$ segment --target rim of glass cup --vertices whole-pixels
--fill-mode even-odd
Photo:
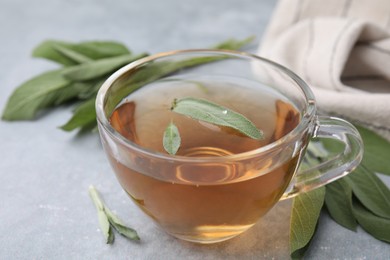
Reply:
[[[129,147],[141,153],[157,158],[173,161],[197,162],[206,160],[211,162],[231,160],[235,161],[253,157],[277,148],[283,144],[288,143],[296,137],[302,130],[306,129],[314,117],[316,111],[315,98],[313,93],[309,87],[300,77],[290,70],[283,66],[277,63],[267,59],[250,53],[238,51],[226,50],[198,49],[190,49],[186,50],[179,50],[164,52],[145,57],[130,63],[121,68],[112,74],[102,85],[98,92],[95,103],[97,119],[106,132],[112,137],[124,145]],[[125,73],[146,63],[168,57],[173,56],[184,55],[186,54],[213,54],[234,56],[238,58],[257,61],[262,63],[266,63],[272,67],[276,68],[289,77],[301,88],[306,100],[306,104],[304,112],[298,125],[286,135],[266,145],[256,149],[240,153],[229,155],[214,157],[216,156],[193,157],[165,154],[145,148],[129,140],[124,137],[112,127],[104,112],[104,101],[107,92],[114,82],[118,79]]]

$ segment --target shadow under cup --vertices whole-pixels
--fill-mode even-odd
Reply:
[[[132,200],[164,230],[177,238],[198,243],[213,243],[229,239],[243,232],[252,226],[282,198],[292,197],[300,192],[310,190],[328,183],[349,173],[361,160],[362,153],[360,136],[350,124],[338,118],[317,118],[314,97],[307,85],[297,76],[280,65],[253,55],[230,51],[197,50],[164,53],[141,59],[122,68],[107,80],[98,93],[96,107],[100,136],[111,165],[121,185]],[[240,153],[219,153],[219,148],[211,148],[207,151],[186,156],[180,155],[174,156],[147,149],[126,138],[110,125],[109,119],[113,112],[125,98],[129,98],[141,88],[162,82],[186,83],[189,79],[194,80],[205,78],[227,83],[235,82],[275,94],[295,109],[288,111],[276,107],[276,113],[285,113],[284,117],[276,117],[272,124],[278,125],[266,144],[256,149]],[[307,144],[312,137],[328,137],[340,140],[345,143],[345,151],[333,159],[305,172],[301,174],[295,174]],[[288,127],[286,123],[292,117],[296,118],[295,125]],[[172,99],[176,97],[177,93],[172,93]],[[222,90],[220,96],[227,94]],[[214,149],[215,153],[208,151]]]

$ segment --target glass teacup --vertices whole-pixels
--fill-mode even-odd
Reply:
[[[201,243],[213,243],[229,239],[243,232],[252,226],[279,201],[324,185],[348,174],[360,163],[363,154],[361,136],[350,123],[338,118],[317,116],[314,96],[308,87],[297,75],[276,63],[251,54],[232,51],[200,50],[188,50],[163,53],[141,59],[126,66],[115,73],[104,83],[97,96],[96,110],[100,135],[106,153],[120,183],[133,202],[169,234],[184,240]],[[261,114],[265,139],[253,144],[241,135],[217,126],[196,122],[184,132],[183,143],[177,155],[171,155],[161,150],[164,127],[157,122],[172,111],[167,110],[146,120],[148,112],[142,111],[142,104],[153,98],[150,104],[160,99],[169,105],[170,100],[187,95],[224,101],[228,105],[244,109],[249,117],[256,119]],[[344,142],[344,151],[330,159],[302,172],[297,170],[305,154],[305,150],[311,138],[330,138]],[[214,137],[202,140],[200,132],[207,128],[213,132]],[[224,138],[230,134],[229,141],[217,141]]]

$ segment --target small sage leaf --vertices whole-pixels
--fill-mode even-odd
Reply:
[[[106,207],[104,207],[104,210],[107,216],[109,221],[114,228],[122,235],[132,240],[136,240],[138,241],[141,239],[140,238],[135,230],[129,227],[125,226],[124,222],[121,220]]]
[[[113,240],[113,237],[111,227],[107,217],[104,211],[102,210],[98,210],[98,217],[100,228],[106,240],[107,245],[108,244],[111,244]]]
[[[355,126],[359,131],[364,143],[364,154],[362,162],[363,166],[364,165],[372,171],[382,173],[390,176],[390,162],[389,164],[390,156],[390,145],[389,141],[370,130],[361,126]]]
[[[221,126],[224,126],[232,128],[246,135],[251,138],[258,140],[263,137],[263,132],[258,129],[251,121],[244,116],[227,108],[208,101],[206,100],[189,97],[187,98],[179,99],[174,101],[171,110],[177,113],[185,115],[190,117],[194,119],[202,121]]]
[[[171,122],[167,127],[164,132],[163,139],[163,146],[164,148],[169,154],[174,155],[178,150],[180,146],[181,142],[181,138],[178,129],[175,124]]]
[[[106,239],[106,242],[110,244],[113,243],[114,237],[111,226],[112,226],[122,235],[133,240],[139,241],[140,238],[135,230],[131,228],[126,226],[115,214],[113,214],[109,208],[105,206],[98,193],[96,189],[91,185],[89,188],[89,193],[91,198],[94,203],[96,208],[97,208],[98,212],[99,223],[102,231]]]
[[[106,240],[106,243],[112,243],[113,241],[113,236],[109,221],[107,216],[104,210],[104,205],[96,189],[92,186],[90,186],[89,189],[89,194],[98,212],[98,217],[100,228]]]

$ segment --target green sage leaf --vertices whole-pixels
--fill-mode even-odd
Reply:
[[[131,51],[123,44],[118,42],[110,41],[85,41],[87,42],[82,42],[73,46],[73,49],[78,52],[85,55],[90,58],[95,60],[112,57],[124,55],[129,54],[131,54]]]
[[[73,61],[75,62],[73,63],[79,64],[88,62],[92,60],[88,57],[69,48],[59,45],[54,45],[53,48],[65,57]]]
[[[14,91],[9,99],[3,112],[2,119],[5,120],[28,120],[33,119],[42,108],[60,104],[78,95],[77,90],[73,88],[70,81],[62,77],[63,70],[54,70],[42,74],[22,84]]]
[[[68,79],[75,81],[80,81],[94,79],[105,75],[113,72],[126,64],[146,56],[148,55],[144,53],[139,55],[133,56],[135,55],[125,55],[109,58],[102,59],[74,66],[63,72],[63,76]]]
[[[103,233],[106,239],[107,243],[112,243],[114,239],[114,235],[111,228],[111,225],[122,235],[133,240],[139,241],[140,239],[136,231],[132,228],[128,227],[114,214],[113,214],[109,208],[105,206],[98,193],[96,189],[91,185],[89,188],[89,192],[90,196],[98,211],[99,222]]]
[[[106,243],[110,244],[112,243],[114,238],[108,218],[104,210],[104,204],[103,204],[99,195],[95,188],[91,185],[89,188],[89,194],[98,212],[98,219],[100,227],[100,228],[106,240]]]
[[[130,54],[130,51],[123,44],[115,42],[109,41],[91,41],[79,43],[71,43],[62,41],[48,40],[42,43],[36,47],[33,51],[33,56],[47,59],[61,64],[65,66],[69,66],[74,65],[81,63],[78,59],[73,58],[68,55],[64,55],[64,53],[58,50],[59,45],[63,49],[71,50],[87,57],[94,60],[118,56],[123,55]]]
[[[327,208],[330,215],[337,223],[346,228],[353,231],[356,231],[357,225],[352,209],[352,189],[344,179],[340,179],[327,185],[326,184],[326,188],[325,203]]]
[[[187,98],[179,99],[174,101],[171,110],[177,113],[185,115],[190,117],[194,119],[210,123],[221,126],[225,126],[230,127],[246,135],[251,138],[259,140],[263,137],[263,133],[248,119],[244,116],[227,108],[208,101],[206,100],[189,97]]]
[[[180,134],[179,133],[178,129],[175,124],[171,122],[167,127],[164,132],[163,139],[163,146],[164,148],[169,154],[174,155],[178,150],[180,146],[181,142]]]
[[[229,39],[225,41],[214,46],[213,48],[218,49],[237,50],[252,42],[255,38],[255,36],[251,36],[243,40]]]
[[[301,257],[305,252],[300,249],[306,249],[312,238],[315,232],[317,224],[324,201],[325,195],[325,188],[321,187],[306,193],[302,193],[293,199],[292,212],[290,220],[290,253],[293,258]]]
[[[370,210],[375,214],[381,217],[385,218],[390,219],[390,191],[388,187],[372,172],[363,166],[359,166],[355,171],[348,175],[344,178],[352,188],[354,194],[365,207]]]
[[[108,244],[111,244],[113,241],[113,236],[111,227],[107,217],[104,211],[100,210],[98,210],[98,217],[100,228],[106,240],[107,245]]]
[[[362,164],[369,169],[374,172],[390,175],[390,142],[385,139],[369,129],[364,127],[355,125],[359,132],[363,140],[364,144],[364,154]]]
[[[78,128],[85,128],[83,127],[90,128],[95,125],[96,125],[96,118],[95,101],[95,97],[93,97],[89,99],[80,104],[75,110],[73,115],[69,121],[64,125],[60,127],[63,130],[67,131],[71,131]]]
[[[374,237],[379,240],[386,241],[384,242],[390,243],[390,219],[382,218],[374,214],[363,206],[363,205],[356,201],[355,201],[353,205],[353,212],[357,220],[364,230],[366,231]]]
[[[140,238],[135,230],[131,228],[126,226],[122,220],[120,219],[114,214],[106,207],[104,207],[104,209],[109,221],[114,228],[122,235],[132,240],[136,240],[138,241],[141,239]]]

